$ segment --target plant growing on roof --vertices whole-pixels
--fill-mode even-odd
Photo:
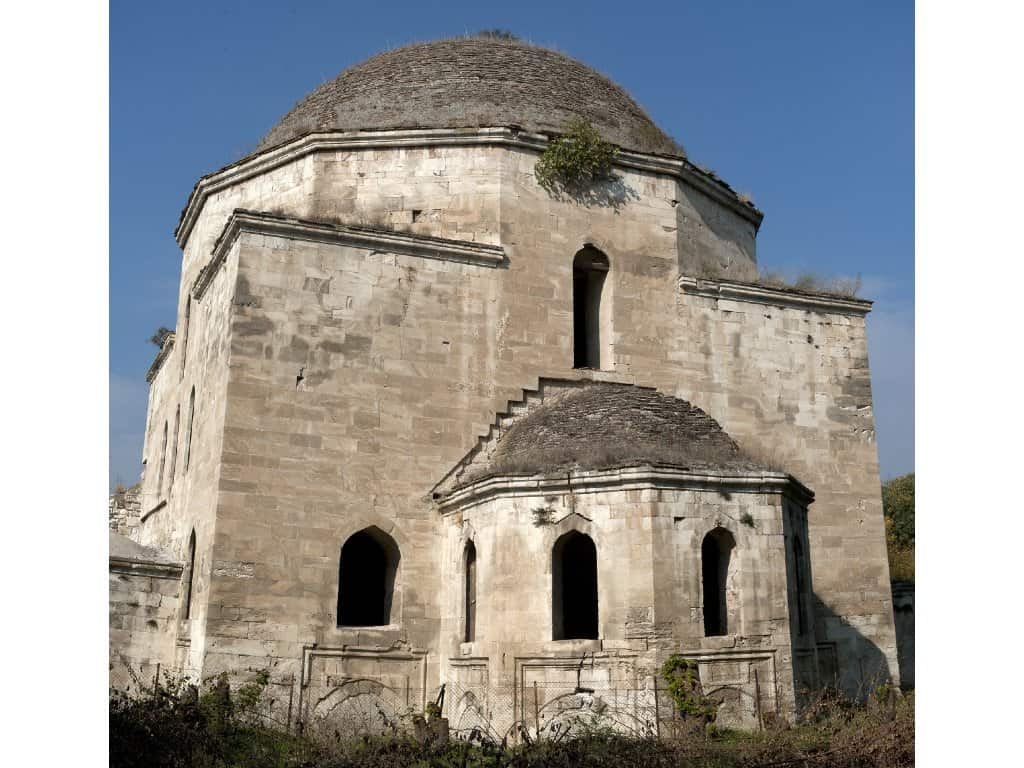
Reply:
[[[162,326],[149,338],[150,343],[155,344],[158,348],[162,348],[165,341],[173,332],[170,328]]]
[[[581,188],[593,183],[611,178],[612,163],[617,151],[614,145],[603,140],[597,131],[588,121],[574,120],[567,125],[565,134],[551,139],[536,164],[534,172],[539,184],[550,191],[560,188],[569,190]]]

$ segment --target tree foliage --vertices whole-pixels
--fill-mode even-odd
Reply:
[[[915,547],[915,506],[914,502],[915,486],[915,474],[911,473],[890,480],[882,484],[882,493],[883,509],[886,520],[887,537],[892,544],[904,549]]]
[[[915,545],[914,491],[915,475],[911,473],[882,483],[883,510],[885,518],[886,537],[891,580],[896,581],[915,581],[914,567]]]

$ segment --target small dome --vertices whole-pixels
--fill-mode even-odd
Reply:
[[[519,41],[485,37],[469,37],[412,45],[384,52],[346,70],[299,102],[259,143],[258,152],[312,132],[404,129],[518,126],[529,132],[562,133],[567,123],[577,118],[590,122],[606,140],[627,149],[653,154],[684,155],[683,149],[660,129],[624,90],[596,71],[565,55]]]
[[[764,466],[743,454],[736,442],[705,412],[685,401],[645,388],[625,384],[593,383],[569,391],[536,407],[514,422],[498,439],[485,474],[518,473],[549,473],[563,468],[598,469],[645,464],[667,465],[692,469],[711,469],[731,471],[764,470]]]

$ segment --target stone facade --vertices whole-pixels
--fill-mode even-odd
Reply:
[[[684,158],[619,152],[614,178],[581,197],[551,195],[537,184],[532,170],[547,137],[501,126],[308,133],[199,180],[176,231],[183,253],[178,326],[152,369],[138,541],[170,551],[193,579],[189,618],[168,629],[190,675],[267,668],[273,679],[294,681],[298,712],[342,711],[350,700],[388,694],[396,706],[422,706],[446,681],[510,691],[532,679],[561,680],[588,651],[598,673],[650,684],[654,667],[669,651],[691,654],[748,700],[754,679],[766,707],[792,715],[800,683],[835,682],[853,692],[867,675],[898,678],[864,323],[871,302],[755,286],[755,238],[762,214]],[[579,495],[534,480],[533,489],[454,506],[442,485],[502,415],[549,379],[644,386],[701,408],[749,455],[776,472],[772,483],[737,488],[735,478],[712,483],[677,474],[617,478]],[[600,631],[597,640],[551,640],[551,536],[574,524],[587,529],[599,552]],[[400,554],[386,626],[339,627],[339,557],[346,540],[369,528],[390,540]],[[739,554],[740,627],[726,638],[703,638],[699,620],[701,535],[718,520],[727,520]],[[573,369],[574,255],[588,245],[608,258],[602,299],[601,371]],[[457,643],[459,563],[467,529],[479,535],[479,639],[466,648]],[[805,525],[809,557],[806,595],[798,598],[786,535]],[[807,632],[796,638],[791,628],[796,604],[808,606]],[[532,508],[556,509],[552,526],[534,526]],[[751,707],[735,702],[736,720],[749,722]],[[755,525],[735,525],[745,511]]]
[[[111,532],[109,546],[109,596],[110,676],[112,685],[120,688],[152,683],[159,669],[170,672],[176,668],[175,644],[178,632],[179,614],[179,592],[183,566],[159,550],[140,546],[124,536]]]

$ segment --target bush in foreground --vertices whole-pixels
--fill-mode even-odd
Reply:
[[[717,729],[671,741],[631,738],[609,732],[591,732],[581,736],[533,741],[527,733],[519,744],[490,741],[475,733],[468,738],[447,741],[417,740],[397,727],[391,735],[342,739],[289,733],[283,727],[266,727],[258,713],[260,688],[266,681],[264,676],[233,692],[222,678],[201,693],[193,686],[164,685],[133,698],[113,691],[110,700],[110,765],[114,768],[141,766],[164,768],[393,768],[438,766],[444,768],[647,768],[783,768],[900,768],[913,765],[914,717],[913,694],[903,696],[886,685],[879,688],[864,707],[836,698],[823,698],[808,709],[803,723],[751,733]]]

